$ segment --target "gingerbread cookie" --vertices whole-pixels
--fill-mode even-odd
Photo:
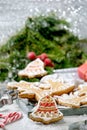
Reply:
[[[79,96],[83,95],[87,95],[87,83],[82,83],[84,84],[80,84],[77,89],[74,93],[75,95],[79,95]]]
[[[80,108],[81,105],[83,105],[87,104],[87,95],[78,96],[76,95],[71,94],[67,95],[69,94],[65,94],[61,96],[56,96],[55,98],[57,102],[59,105],[73,108]]]
[[[7,88],[11,90],[17,89],[16,90],[18,91],[18,95],[19,97],[32,99],[35,98],[35,93],[31,90],[33,86],[33,83],[27,82],[22,80],[19,82],[10,82],[7,84]]]
[[[74,85],[69,83],[70,84],[66,83],[63,83],[58,80],[59,81],[55,80],[48,80],[48,82],[44,83],[46,82],[25,82],[27,81],[14,82],[8,83],[7,87],[10,89],[17,89],[19,93],[19,97],[24,98],[32,99],[32,98],[36,100],[37,101],[46,95],[52,95],[50,96],[58,95],[62,95],[62,94],[71,92],[74,88]]]
[[[54,95],[62,95],[62,94],[71,92],[75,87],[76,86],[72,83],[64,83],[58,80],[48,80],[48,82],[51,86],[51,93],[52,97]]]
[[[22,98],[35,99],[37,101],[46,95],[48,95],[49,94],[50,96],[50,84],[48,84],[37,82],[31,82],[21,81],[19,82],[10,82],[7,84],[7,88],[10,89],[17,89],[18,91],[18,96]]]
[[[25,82],[27,81],[14,82],[8,83],[7,87],[10,89],[17,89],[19,93],[19,95],[18,93],[19,97],[23,98],[34,99],[37,101],[43,97],[47,95],[52,95],[50,96],[57,95],[62,95],[63,93],[67,93],[71,92],[74,88],[74,85],[63,83],[62,83],[58,81],[52,80],[48,80],[50,81],[46,83],[38,82]]]
[[[45,124],[47,124],[61,120],[63,118],[63,114],[58,110],[55,100],[50,96],[46,96],[44,97],[39,101],[37,106],[36,106],[33,111],[29,116],[31,120],[32,118],[32,120],[37,122],[41,122]]]
[[[37,77],[41,77],[47,74],[47,72],[48,71],[44,70],[44,64],[38,57],[37,59],[28,64],[25,69],[21,70],[18,72],[18,76],[23,77],[33,78]]]

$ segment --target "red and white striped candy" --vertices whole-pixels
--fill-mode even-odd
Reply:
[[[2,124],[0,121],[0,127],[3,128],[5,127],[5,125],[2,121]]]
[[[0,127],[3,128],[4,128],[5,124],[4,125],[5,117],[3,114],[0,114]]]
[[[7,115],[0,114],[0,118],[2,118],[2,120],[0,122],[0,126],[2,129],[5,125],[13,122],[16,121],[22,117],[22,113],[18,112],[14,112],[10,113]]]

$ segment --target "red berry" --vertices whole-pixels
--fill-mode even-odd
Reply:
[[[47,54],[46,53],[42,53],[40,57],[43,62],[46,58],[48,58]]]
[[[48,66],[53,67],[54,67],[54,63],[53,62]]]
[[[36,59],[36,55],[35,52],[30,52],[27,54],[27,58],[30,60],[35,60]]]
[[[38,55],[37,58],[41,59],[41,55]]]
[[[52,63],[51,59],[47,58],[44,60],[45,67],[46,66],[50,66]]]

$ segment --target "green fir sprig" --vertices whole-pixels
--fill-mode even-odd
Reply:
[[[28,52],[33,51],[38,55],[42,53],[47,53],[47,54],[49,57],[54,63],[54,68],[52,68],[46,67],[45,69],[50,73],[54,72],[53,71],[53,69],[66,68],[72,67],[76,67],[83,63],[85,60],[87,56],[85,52],[83,50],[80,45],[80,41],[77,35],[76,37],[70,30],[70,23],[63,19],[59,19],[57,15],[52,13],[53,14],[49,13],[51,14],[37,16],[33,16],[28,18],[27,19],[25,22],[25,26],[18,32],[14,35],[10,37],[6,43],[0,47],[0,56],[1,54],[0,61],[0,81],[9,80],[14,80],[12,79],[19,81],[20,79],[21,78],[17,76],[19,70],[24,69],[29,62],[31,62],[32,61],[28,60],[26,56]],[[24,79],[30,81],[35,81],[40,80],[35,78],[36,79]]]

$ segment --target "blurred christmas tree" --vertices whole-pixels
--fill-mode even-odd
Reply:
[[[31,51],[33,51],[38,55],[42,53],[46,53],[49,57],[54,63],[55,64],[54,69],[64,68],[75,67],[79,66],[80,64],[84,62],[86,58],[86,54],[85,54],[80,46],[79,42],[79,38],[76,36],[71,32],[70,31],[70,27],[69,23],[65,20],[63,19],[59,19],[56,14],[52,13],[49,13],[51,14],[37,16],[29,17],[25,23],[25,26],[18,32],[10,38],[9,39],[5,44],[0,47],[0,81],[3,81],[7,79],[13,79],[19,81],[20,79],[17,74],[19,70],[23,69],[30,61],[26,58],[27,53]],[[44,69],[50,70],[48,71],[51,72],[53,68],[48,67]]]

